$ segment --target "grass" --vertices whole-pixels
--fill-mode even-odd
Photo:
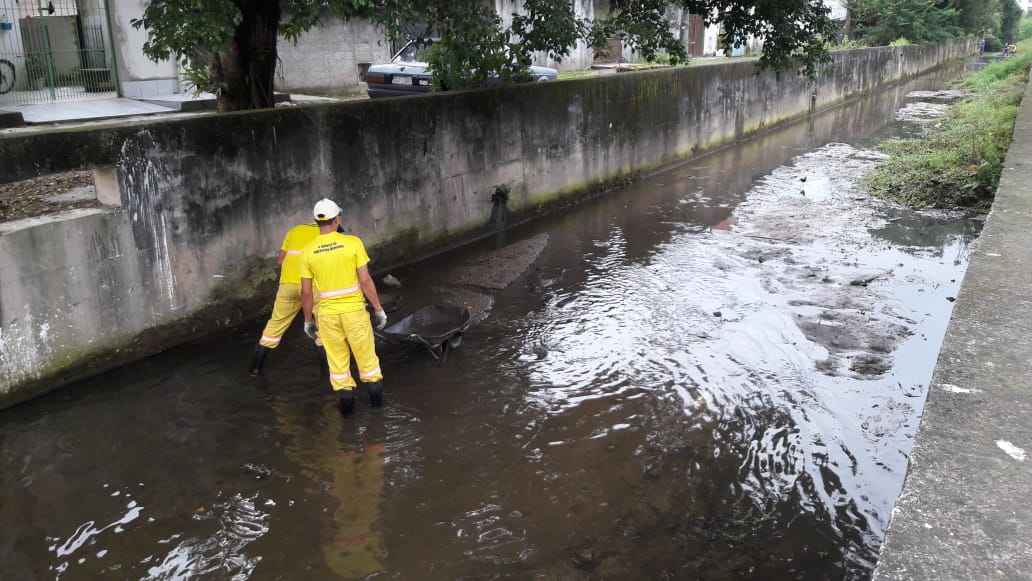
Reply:
[[[967,76],[959,86],[972,93],[971,97],[953,106],[940,125],[921,138],[888,140],[880,146],[889,157],[867,177],[867,186],[874,195],[916,208],[962,208],[987,209],[992,203],[1002,170],[1003,162],[1012,138],[1014,124],[1032,63],[1032,40],[1019,44],[1017,56],[995,63]]]

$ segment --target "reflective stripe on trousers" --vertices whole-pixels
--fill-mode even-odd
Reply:
[[[272,313],[259,341],[261,346],[273,349],[279,345],[283,336],[302,307],[300,285],[291,283],[281,283],[278,289]],[[319,339],[315,342],[319,345]],[[315,308],[317,313],[317,302]]]

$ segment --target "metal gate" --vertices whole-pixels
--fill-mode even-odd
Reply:
[[[113,61],[107,11],[103,0],[0,0],[0,104],[28,104],[75,101],[116,96],[116,75]]]

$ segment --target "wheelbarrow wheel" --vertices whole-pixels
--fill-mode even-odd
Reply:
[[[448,340],[448,345],[450,349],[456,349],[460,347],[463,341],[463,337],[461,333],[455,335]]]

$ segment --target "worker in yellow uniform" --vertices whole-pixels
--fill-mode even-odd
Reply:
[[[371,404],[375,407],[382,405],[383,397],[382,374],[375,350],[374,337],[370,318],[366,311],[365,299],[373,306],[377,330],[386,327],[387,317],[380,302],[375,284],[368,271],[369,258],[362,242],[358,237],[339,233],[338,228],[341,223],[340,208],[333,200],[323,199],[316,203],[313,213],[321,233],[304,248],[300,266],[302,305],[305,318],[305,333],[314,338],[317,331],[325,347],[331,385],[334,391],[340,393],[341,411],[346,414],[353,411],[355,402],[354,390],[357,385],[350,369],[350,354],[354,355],[359,373],[359,378],[367,387]],[[318,289],[319,304],[317,324],[313,317],[314,289]]]
[[[264,329],[257,346],[251,368],[251,375],[260,375],[267,353],[279,345],[283,336],[296,316],[301,310],[300,265],[303,249],[319,235],[319,227],[315,224],[301,224],[291,228],[283,239],[277,260],[281,268],[280,282],[271,316]],[[316,344],[321,344],[317,339]]]

